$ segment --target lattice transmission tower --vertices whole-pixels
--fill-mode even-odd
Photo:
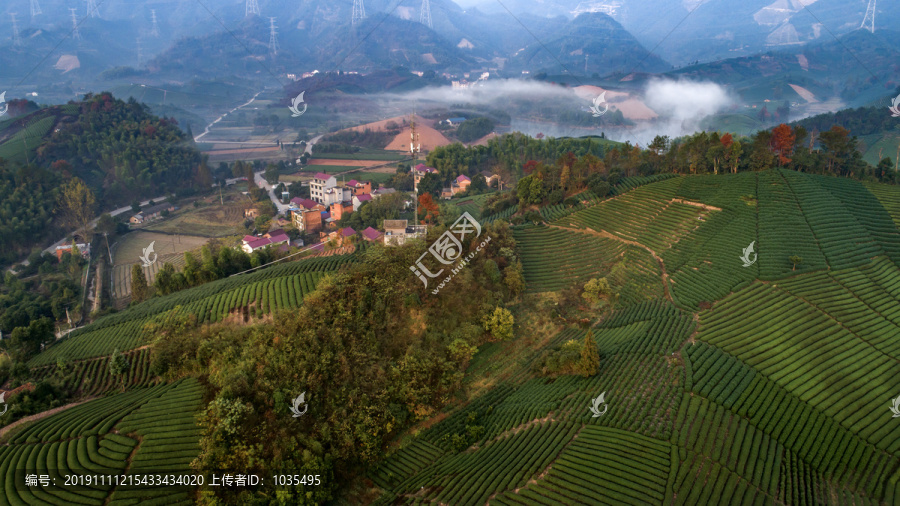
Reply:
[[[98,15],[98,11],[97,7],[96,2],[95,0],[86,0],[87,6],[87,15],[91,17],[97,17]]]
[[[151,10],[152,23],[151,36],[155,37],[159,37],[159,31],[158,22],[155,10]]]
[[[865,29],[873,33],[875,32],[875,18],[876,0],[870,0],[867,9],[865,16],[860,28]]]
[[[17,22],[17,13],[10,13],[11,20],[12,24],[13,36],[13,44],[16,46],[21,46],[22,44],[19,30]]]
[[[78,28],[78,23],[77,16],[75,8],[69,8],[70,13],[73,27],[72,37],[77,40],[80,40],[81,38]]]
[[[352,10],[351,25],[355,26],[363,20],[366,16],[363,0],[354,0]]]
[[[420,23],[421,23],[433,29],[432,19],[430,5],[430,0],[422,0],[422,5],[420,11]]]
[[[270,17],[270,32],[269,47],[269,51],[273,56],[277,55],[278,49],[277,32],[277,28],[275,24],[275,17]]]
[[[248,17],[252,15],[260,16],[260,10],[258,0],[246,0],[245,9],[245,16]]]
[[[38,15],[42,14],[42,12],[38,2],[38,0],[30,0],[30,6],[31,16],[32,18]]]

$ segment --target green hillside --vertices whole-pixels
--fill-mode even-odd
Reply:
[[[219,280],[163,297],[155,298],[122,312],[105,317],[72,333],[63,341],[49,348],[28,363],[29,367],[38,367],[56,363],[60,358],[67,361],[93,358],[111,354],[114,350],[127,351],[149,344],[159,327],[182,318],[191,317],[201,324],[217,323],[230,316],[245,321],[264,318],[278,309],[299,307],[305,295],[313,291],[319,280],[329,272],[337,270],[341,265],[354,259],[354,255],[346,255],[310,259],[277,266],[249,274]]]
[[[370,247],[364,256],[325,257],[290,263],[156,298],[101,319],[41,353],[29,363],[35,379],[57,375],[58,359],[72,362],[68,384],[82,395],[107,395],[11,431],[0,450],[0,471],[61,468],[61,455],[76,469],[185,469],[189,462],[247,464],[230,458],[248,452],[231,432],[232,416],[248,416],[254,432],[303,450],[305,465],[319,466],[323,446],[294,438],[358,429],[382,413],[371,406],[388,401],[389,413],[421,412],[411,431],[400,414],[388,419],[401,429],[377,435],[394,441],[384,459],[361,457],[353,471],[335,465],[333,497],[320,489],[310,503],[345,497],[376,504],[528,505],[585,504],[894,504],[900,502],[900,426],[889,409],[900,373],[900,194],[897,187],[779,169],[738,174],[635,178],[622,181],[607,199],[587,195],[578,206],[542,209],[543,223],[508,227],[499,220],[483,228],[494,238],[490,260],[468,266],[437,298],[419,297],[420,284],[406,272],[419,253],[417,249]],[[526,289],[508,305],[516,316],[516,338],[482,343],[446,381],[430,395],[420,378],[436,373],[421,362],[421,344],[409,345],[400,328],[412,328],[436,341],[450,335],[453,351],[475,330],[457,316],[477,305],[493,309],[500,285],[489,280],[521,262]],[[129,501],[145,497],[169,504],[188,499],[189,488],[169,492],[102,488],[41,496],[37,492],[8,486],[0,504]],[[291,390],[278,387],[249,404],[229,404],[287,376],[291,385],[309,385],[320,374],[327,375],[311,416],[296,422],[287,411]],[[370,377],[402,376],[398,390],[348,383],[374,365],[374,350],[402,360]],[[595,305],[580,295],[585,282],[604,277],[612,291]],[[327,452],[372,451],[379,443],[356,431],[365,444],[330,441]],[[122,378],[110,373],[108,354],[126,349],[129,370]],[[596,349],[599,365],[594,373],[578,373],[587,345]],[[430,312],[459,327],[431,329],[422,319]],[[170,329],[193,317],[203,325],[181,336]],[[143,348],[160,332],[167,334],[164,351]],[[740,258],[751,241],[758,256],[745,268]],[[602,393],[604,405],[600,417],[588,409]],[[336,295],[348,291],[361,294],[349,304]],[[158,360],[167,360],[168,375],[156,376]],[[216,396],[204,412],[201,391]],[[191,369],[211,357],[208,373]],[[250,415],[261,401],[266,415]],[[441,403],[429,404],[428,395],[443,396]],[[466,204],[480,210],[482,198]],[[285,458],[276,444],[274,459]]]
[[[446,419],[408,439],[369,476],[383,491],[378,504],[427,503],[460,504],[892,504],[900,501],[900,426],[888,410],[900,369],[900,275],[894,187],[779,170],[731,175],[679,177],[643,186],[540,227],[524,226],[515,232],[530,292],[558,290],[603,275],[619,290],[618,309],[590,329],[601,358],[600,373],[588,377],[548,374],[545,360],[574,341],[579,350],[586,330],[570,327],[536,349],[524,351],[510,343],[484,348],[469,367],[473,382],[488,370],[508,371]],[[745,268],[739,258],[750,241],[756,241],[757,262]],[[603,392],[609,411],[593,418],[589,406]],[[627,288],[638,281],[646,285],[638,292],[657,300],[640,302]],[[615,260],[624,255],[628,260],[617,267],[626,275],[617,278]],[[787,257],[803,256],[795,271]]]

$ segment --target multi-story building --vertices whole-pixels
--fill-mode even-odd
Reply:
[[[326,190],[333,188],[337,186],[336,177],[320,172],[315,175],[313,180],[310,183],[310,198],[315,201],[329,206],[329,203],[325,203],[325,194]]]

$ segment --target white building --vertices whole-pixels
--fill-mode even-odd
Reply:
[[[325,191],[337,186],[336,177],[320,172],[315,175],[313,180],[310,184],[310,196],[312,200],[326,205],[326,206],[333,202],[325,202]]]

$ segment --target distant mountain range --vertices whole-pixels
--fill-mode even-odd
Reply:
[[[229,77],[270,79],[273,75],[319,70],[367,72],[401,66],[414,70],[458,73],[489,70],[511,77],[533,72],[609,75],[636,70],[658,72],[672,67],[652,54],[612,18],[601,13],[586,13],[578,17],[494,16],[475,9],[464,10],[450,0],[431,0],[432,29],[419,21],[421,0],[368,0],[366,10],[367,17],[352,25],[352,3],[323,0],[260,0],[260,15],[246,13],[244,0],[212,4],[158,0],[109,0],[101,2],[96,17],[76,9],[74,23],[65,2],[44,0],[39,16],[22,16],[19,25],[19,45],[15,45],[10,28],[0,27],[0,77],[15,80],[28,75],[35,84],[68,82],[73,90],[100,77],[106,79],[127,76],[179,82],[194,78]],[[271,51],[270,41],[272,22],[277,32],[277,52]],[[143,70],[138,73],[108,71],[119,66]]]
[[[601,12],[609,14],[644,45],[660,57],[677,65],[749,55],[768,50],[794,47],[810,42],[824,42],[858,29],[863,21],[869,0],[670,0],[504,0],[502,5],[493,0],[459,0],[464,4],[501,16],[528,14],[534,16],[564,16],[571,18],[585,12]],[[876,30],[896,28],[900,22],[900,2],[877,2]]]

